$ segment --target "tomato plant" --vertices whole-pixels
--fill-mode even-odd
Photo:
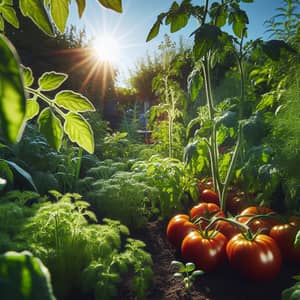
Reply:
[[[220,232],[228,238],[228,240],[229,240],[236,235],[240,233],[242,231],[235,226],[228,222],[224,221],[218,221],[216,226],[216,230]]]
[[[291,223],[286,223],[288,224],[277,225],[273,227],[272,228],[270,232],[270,236],[276,241],[281,251],[284,260],[291,262],[300,263],[300,246],[295,246],[294,243],[295,238],[299,229]]]
[[[196,266],[201,270],[208,272],[213,270],[223,262],[226,256],[226,249],[227,239],[222,233],[215,231],[202,232],[196,231],[192,231],[185,237],[182,243],[181,248],[182,255],[185,261],[189,261],[195,263]]]
[[[183,240],[187,234],[194,230],[197,230],[197,226],[188,220],[190,220],[190,219],[188,215],[182,214],[178,214],[173,217],[169,222],[167,228],[167,237],[170,243],[177,248],[180,248],[181,244]]]
[[[282,261],[281,252],[274,239],[264,234],[259,234],[248,240],[244,234],[238,234],[229,241],[226,247],[226,252],[230,265],[244,276],[252,280],[259,281],[268,281],[274,279],[278,275],[281,269]]]

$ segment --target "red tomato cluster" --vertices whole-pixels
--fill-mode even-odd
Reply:
[[[294,241],[297,233],[300,229],[300,217],[293,217],[289,219],[288,223],[282,224],[275,218],[269,217],[274,213],[271,209],[263,207],[252,206],[245,209],[236,218],[233,222],[226,218],[224,213],[216,203],[201,202],[190,210],[190,215],[184,214],[174,216],[169,222],[167,229],[167,235],[169,242],[181,251],[182,256],[185,261],[195,263],[198,269],[208,272],[213,270],[219,266],[227,259],[231,267],[248,279],[258,281],[268,281],[273,279],[279,274],[282,265],[282,261],[287,261],[300,264],[300,247],[294,248]],[[214,220],[220,217],[220,220]]]

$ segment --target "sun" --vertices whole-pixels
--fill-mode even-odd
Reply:
[[[100,61],[113,63],[117,63],[120,58],[120,46],[118,41],[115,37],[111,36],[103,36],[95,39],[92,44],[92,47],[96,56]]]

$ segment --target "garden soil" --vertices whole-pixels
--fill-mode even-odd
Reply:
[[[157,221],[148,223],[147,227],[142,232],[136,233],[134,237],[144,241],[146,244],[146,250],[152,254],[154,276],[152,288],[148,291],[145,300],[185,300],[189,299],[198,300],[281,300],[281,290],[289,287],[294,284],[293,275],[300,274],[300,268],[295,266],[288,266],[284,265],[280,274],[276,279],[271,282],[267,283],[252,282],[240,276],[230,268],[226,262],[219,268],[215,271],[201,276],[197,278],[193,287],[190,297],[187,296],[184,290],[183,284],[180,279],[173,278],[174,269],[170,266],[171,260],[178,260],[182,261],[180,254],[171,246],[166,237],[166,222]],[[130,277],[123,284],[121,288],[118,300],[131,300],[135,299],[130,290]]]

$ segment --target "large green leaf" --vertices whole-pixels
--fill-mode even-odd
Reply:
[[[113,10],[117,12],[122,13],[122,0],[99,0],[97,1],[105,7]]]
[[[95,111],[95,109],[93,105],[87,98],[80,94],[75,92],[66,90],[67,91],[62,91],[57,94],[54,101],[57,105],[73,112],[78,112]]]
[[[24,126],[24,120],[26,103],[26,99],[18,56],[15,50],[11,44],[4,36],[0,34],[0,121],[4,136],[11,142],[16,142],[23,132]]]
[[[47,34],[51,36],[54,36],[53,28],[50,21],[49,17],[45,8],[43,0],[19,0],[19,3],[21,11],[23,15],[28,17],[41,29]]]
[[[86,6],[86,0],[76,0],[77,4],[79,17],[83,17],[82,16]]]
[[[190,13],[189,12],[179,8],[182,8],[176,3],[178,2],[173,2],[173,3],[165,21],[165,23],[166,25],[171,24],[171,31],[172,33],[177,31],[186,26],[187,23],[190,17]]]
[[[54,300],[56,299],[53,293],[50,279],[50,275],[47,269],[37,257],[33,257],[31,253],[25,251],[20,253],[14,252],[7,252],[0,256],[0,281],[1,299],[4,300]]]
[[[196,59],[200,59],[202,57],[210,50],[216,49],[220,44],[220,38],[222,34],[222,32],[219,27],[213,25],[207,24],[205,24],[201,26],[193,33],[195,36],[195,44],[193,49],[194,55]]]
[[[51,10],[51,15],[54,22],[57,27],[60,31],[62,34],[65,30],[66,23],[69,13],[69,0],[50,0]]]
[[[71,112],[66,115],[65,120],[64,128],[65,132],[69,137],[71,141],[76,143],[81,147],[87,151],[87,152],[92,153],[94,152],[94,141],[93,132],[89,124],[81,115]]]
[[[60,121],[54,114],[49,107],[43,110],[40,114],[38,120],[39,128],[41,133],[44,134],[47,139],[49,144],[57,150],[61,149],[60,148],[63,136],[63,130],[62,125]]]
[[[39,85],[39,89],[43,91],[51,91],[57,89],[68,77],[68,75],[63,73],[59,73],[52,71],[51,72],[47,72],[42,75],[39,79],[38,81]]]

